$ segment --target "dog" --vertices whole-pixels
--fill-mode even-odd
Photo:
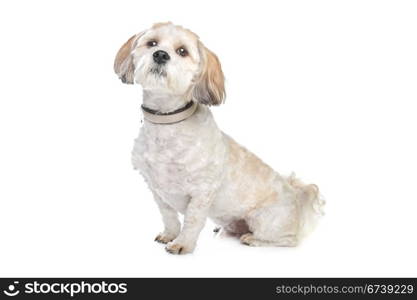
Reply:
[[[162,215],[164,229],[154,240],[166,244],[166,250],[173,254],[191,253],[195,249],[200,232],[208,217],[221,227],[223,232],[239,237],[242,243],[251,246],[296,246],[304,235],[313,227],[321,213],[324,203],[315,184],[305,184],[293,175],[287,176],[280,175],[218,128],[209,107],[222,104],[225,98],[224,77],[218,57],[204,45],[194,32],[169,22],[154,24],[151,28],[134,35],[118,51],[114,64],[114,71],[124,83],[142,85],[143,99],[142,109],[144,122],[132,152],[132,165],[141,173],[150,189]],[[184,214],[182,227],[177,213]]]

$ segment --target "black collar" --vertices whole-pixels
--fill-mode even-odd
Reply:
[[[148,108],[143,105],[141,106],[144,119],[152,123],[159,124],[172,124],[180,122],[190,117],[194,114],[199,104],[191,100],[191,101],[187,103],[184,107],[178,109],[170,112],[162,112]]]
[[[184,111],[191,107],[193,104],[193,100],[190,100],[186,105],[180,108],[170,112],[162,112],[146,107],[142,104],[141,107],[145,112],[155,115],[171,115],[179,113]]]

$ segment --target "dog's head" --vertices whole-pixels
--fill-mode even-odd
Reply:
[[[149,29],[133,36],[121,47],[116,56],[114,66],[115,72],[124,83],[132,84],[136,82],[142,86],[145,90],[169,93],[175,95],[183,95],[194,99],[204,104],[211,105],[217,105],[222,103],[225,97],[224,78],[220,63],[216,55],[204,46],[195,33],[171,23],[159,23],[154,25]]]

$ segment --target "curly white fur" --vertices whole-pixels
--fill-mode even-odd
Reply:
[[[164,231],[157,236],[156,241],[167,243],[166,250],[175,254],[192,252],[196,245],[199,234],[208,216],[227,232],[240,237],[242,243],[254,246],[296,246],[302,234],[311,229],[323,205],[316,185],[306,185],[294,176],[286,177],[277,173],[253,154],[238,144],[218,128],[208,107],[199,103],[196,113],[184,121],[170,125],[156,124],[145,121],[138,137],[135,141],[132,157],[133,166],[140,171],[152,192],[162,215],[165,227]],[[122,47],[116,58],[115,69],[121,78],[133,78],[144,87],[144,105],[165,112],[181,107],[192,98],[204,104],[220,104],[224,95],[223,84],[223,75],[216,56],[202,45],[197,36],[189,31],[170,23],[156,24],[144,33],[138,35]],[[162,48],[171,56],[171,60],[163,67],[166,76],[150,74],[149,70],[153,63],[150,58],[154,50],[142,46],[150,39],[157,39]],[[189,53],[189,59],[175,55],[175,47],[186,45]],[[181,227],[177,212],[184,214],[184,223]],[[132,67],[126,60],[131,60]],[[128,51],[122,50],[128,47]]]

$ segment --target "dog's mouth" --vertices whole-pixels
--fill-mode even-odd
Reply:
[[[156,66],[152,66],[149,71],[149,73],[159,77],[167,77],[167,73],[164,67],[165,66],[157,65]]]

